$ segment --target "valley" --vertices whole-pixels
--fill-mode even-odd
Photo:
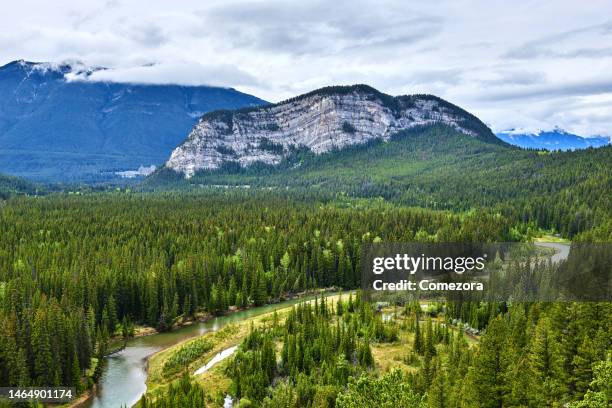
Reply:
[[[426,95],[391,97],[365,86],[325,88],[269,107],[206,113],[163,166],[141,181],[125,185],[38,184],[8,176],[0,177],[0,324],[0,383],[14,385],[72,386],[81,394],[93,393],[84,406],[111,407],[125,404],[151,408],[180,406],[295,407],[358,407],[400,406],[410,408],[579,405],[606,392],[599,384],[610,368],[612,328],[605,245],[612,238],[611,147],[564,152],[528,151],[503,143],[477,118],[444,100]],[[370,244],[425,243],[531,242],[548,241],[567,250],[568,263],[538,259],[504,265],[494,283],[510,286],[512,297],[493,301],[423,290],[421,301],[401,291],[383,301],[367,299],[361,289],[363,247]],[[555,277],[586,280],[568,286],[599,288],[601,302],[521,302],[533,288],[551,289],[546,280]],[[572,254],[583,243],[600,243],[596,253],[600,276],[589,275]],[[305,293],[319,293],[327,287],[343,292],[325,297],[295,297]]]
[[[0,408],[612,408],[612,26],[612,2],[426,2],[393,0],[273,1],[28,0],[3,2],[0,37]]]

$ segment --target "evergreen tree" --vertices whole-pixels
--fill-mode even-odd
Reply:
[[[563,385],[564,376],[562,370],[562,360],[559,346],[552,330],[550,319],[543,318],[538,321],[533,338],[531,342],[528,359],[529,363],[530,372],[532,376],[530,397],[534,404],[540,406],[553,406],[564,393]]]
[[[414,349],[417,353],[421,354],[424,350],[424,346],[422,337],[420,329],[420,325],[418,317],[418,313],[415,318],[415,330],[414,345]]]
[[[505,373],[510,363],[506,355],[508,335],[507,324],[503,318],[498,316],[489,323],[486,333],[482,338],[474,366],[473,379],[473,391],[479,400],[481,401],[480,406],[486,408],[490,407],[493,408],[504,407],[507,396],[508,390]]]

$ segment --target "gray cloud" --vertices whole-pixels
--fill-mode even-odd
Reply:
[[[130,28],[126,33],[127,36],[138,43],[147,47],[157,47],[169,41],[169,39],[163,28],[154,23],[147,24],[141,24]]]
[[[522,100],[534,98],[543,99],[566,97],[596,95],[612,93],[612,78],[606,79],[587,81],[568,82],[563,84],[547,84],[510,90],[494,91],[484,95],[479,99],[488,101],[505,100]]]
[[[446,85],[458,85],[464,81],[464,70],[457,68],[449,68],[447,69],[433,69],[417,71],[412,72],[408,78],[402,77],[398,78],[404,81],[408,81],[412,85],[419,85],[435,83]]]
[[[481,79],[482,85],[489,86],[525,85],[542,84],[546,80],[546,76],[544,72],[528,71],[514,70],[516,71],[508,70],[502,70],[498,71],[492,71],[496,78],[491,79]]]
[[[74,81],[109,82],[136,83],[149,84],[170,83],[187,86],[204,84],[216,86],[226,87],[230,84],[253,86],[258,84],[257,80],[249,74],[230,65],[203,65],[177,61],[173,63],[149,64],[133,67],[126,67],[98,70],[89,75],[84,74],[76,75],[69,75],[68,79]]]
[[[62,0],[61,4],[40,0],[22,0],[5,4],[0,19],[0,64],[21,58],[39,61],[83,60],[90,64],[112,68],[97,73],[86,80],[232,86],[271,101],[277,101],[323,86],[335,84],[367,83],[389,94],[434,93],[469,110],[496,128],[513,127],[551,127],[558,125],[580,134],[612,134],[609,119],[612,115],[612,20],[604,20],[612,11],[610,0],[593,0],[581,3],[570,0],[559,0],[553,5],[537,2],[488,2],[476,0],[445,0],[427,3],[398,0],[311,1],[251,0],[182,0],[179,5],[163,0]]]
[[[604,37],[612,35],[612,21],[606,21],[605,23],[593,25],[565,31],[551,35],[535,40],[526,42],[519,47],[510,50],[504,55],[508,58],[519,59],[529,59],[541,57],[556,58],[568,58],[587,57],[591,58],[604,57],[608,57],[612,55],[612,47],[576,47],[571,41],[589,34],[593,34],[597,37]],[[583,41],[578,44],[584,44]]]
[[[439,31],[444,19],[439,16],[432,16],[419,12],[411,12],[397,3],[390,3],[388,7],[372,8],[372,1],[351,1],[291,3],[284,1],[276,1],[241,4],[227,3],[197,12],[203,18],[203,26],[212,28],[226,34],[226,42],[235,47],[247,47],[266,52],[276,52],[299,55],[310,54],[331,54],[362,47],[404,47],[436,35]],[[364,10],[369,10],[364,19]]]

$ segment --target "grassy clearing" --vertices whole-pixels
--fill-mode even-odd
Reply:
[[[375,361],[376,367],[381,373],[385,373],[393,369],[398,368],[408,372],[415,372],[420,366],[422,357],[416,356],[413,349],[414,339],[414,334],[406,328],[407,321],[407,317],[402,314],[401,308],[390,308],[382,309],[382,312],[392,316],[400,327],[399,340],[393,343],[371,343],[372,354]],[[478,337],[469,335],[465,332],[465,338],[469,346],[473,346],[479,342]],[[460,329],[452,325],[448,328],[458,335]],[[428,302],[422,302],[421,307],[424,312],[428,307]],[[425,328],[426,320],[420,318],[420,324]],[[443,318],[440,316],[434,319],[442,322]],[[410,362],[410,356],[414,360]]]
[[[558,243],[564,243],[568,244],[572,242],[571,241],[562,237],[547,233],[546,233],[538,237],[534,238],[534,241],[537,242]]]
[[[391,370],[391,369],[398,368],[409,371],[416,371],[417,367],[416,365],[410,365],[405,362],[405,358],[413,351],[414,334],[401,330],[399,341],[394,343],[375,343],[371,344],[372,355],[373,355],[376,367],[382,374]]]

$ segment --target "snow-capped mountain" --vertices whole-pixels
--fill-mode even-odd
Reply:
[[[0,67],[0,172],[47,181],[92,181],[116,176],[117,172],[136,170],[141,166],[158,165],[164,162],[174,147],[183,140],[185,135],[203,113],[213,110],[238,108],[266,104],[262,100],[229,88],[201,86],[153,85],[87,81],[87,77],[104,67],[93,67],[77,60],[58,63],[37,63],[20,60]]]
[[[362,144],[374,139],[386,139],[399,131],[416,127],[442,123],[470,136],[495,143],[503,143],[493,135],[490,129],[475,117],[457,106],[432,95],[416,95],[392,97],[365,85],[354,85],[323,88],[274,105],[233,111],[212,112],[203,116],[183,143],[173,151],[165,167],[190,177],[200,169],[216,169],[229,162],[245,167],[257,162],[277,165],[294,148],[305,147],[318,154],[356,144]]]
[[[611,143],[611,138],[603,136],[583,137],[565,131],[559,128],[548,131],[540,131],[531,133],[515,129],[496,133],[499,138],[510,144],[525,148],[529,148],[553,150],[569,150],[582,149],[590,147],[599,147],[607,145]]]

